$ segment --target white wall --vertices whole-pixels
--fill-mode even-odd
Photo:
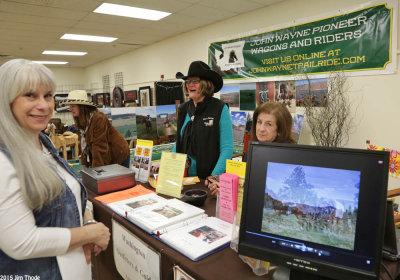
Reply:
[[[270,27],[291,22],[296,19],[319,16],[332,11],[336,11],[340,8],[350,8],[366,1],[360,0],[287,0],[277,4],[224,21],[192,31],[112,59],[107,60],[87,68],[85,72],[86,88],[91,83],[97,83],[101,85],[101,80],[103,75],[109,74],[111,87],[113,87],[115,72],[124,72],[125,89],[136,89],[140,86],[147,85],[153,86],[152,82],[160,79],[160,75],[164,74],[166,79],[174,79],[177,71],[186,73],[190,62],[194,60],[202,60],[207,62],[208,43],[229,36],[233,37],[238,34],[261,28]],[[350,93],[353,103],[357,105],[356,115],[357,126],[351,136],[347,147],[360,148],[365,148],[365,142],[368,138],[373,144],[400,150],[400,127],[398,123],[400,119],[400,96],[399,92],[400,84],[400,76],[398,70],[396,74],[352,77],[349,80],[351,87]],[[309,128],[305,127],[300,138],[300,143],[307,144],[313,143]],[[391,180],[393,184],[400,185],[400,180]]]
[[[83,68],[62,68],[52,67],[54,68],[49,67],[52,71],[54,74],[57,83],[57,87],[56,92],[59,93],[67,93],[71,90],[76,89],[84,89],[86,82],[84,75],[85,71]]]

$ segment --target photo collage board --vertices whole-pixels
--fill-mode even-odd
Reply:
[[[303,106],[306,101],[311,100],[314,107],[321,107],[326,105],[326,96],[328,92],[328,79],[323,78],[319,79],[280,81],[273,81],[233,84],[224,85],[220,91],[220,99],[229,105],[231,112],[234,140],[236,142],[243,142],[245,133],[250,133],[253,112],[259,105],[269,102],[278,102],[284,104],[292,115],[294,123],[292,129],[293,137],[298,143],[304,120],[304,115],[300,114],[296,114],[296,108]]]
[[[152,140],[156,143],[167,143],[174,142],[176,139],[177,124],[176,109],[176,105],[162,105],[158,106],[134,107],[108,108],[99,108],[108,118],[116,129],[119,131],[126,140],[144,139],[148,140]]]

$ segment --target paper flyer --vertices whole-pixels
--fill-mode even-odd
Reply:
[[[160,164],[159,173],[157,180],[157,185],[156,190],[157,192],[178,198],[180,198],[182,187],[183,178],[187,155],[185,154],[166,152],[162,152]]]

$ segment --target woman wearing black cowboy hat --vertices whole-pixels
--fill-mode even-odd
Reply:
[[[225,172],[226,159],[231,159],[233,152],[233,140],[232,123],[228,107],[225,103],[218,99],[212,97],[214,93],[219,91],[223,85],[222,77],[216,72],[210,69],[208,65],[201,61],[195,61],[190,64],[188,72],[186,76],[179,72],[176,74],[176,78],[185,80],[183,87],[183,91],[189,96],[190,100],[180,106],[178,112],[177,140],[174,151],[187,154],[190,161],[190,166],[188,170],[188,176],[197,176],[204,178],[210,175],[218,175]]]

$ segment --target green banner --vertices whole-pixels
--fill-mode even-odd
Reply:
[[[211,43],[209,47],[209,64],[212,69],[220,73],[224,79],[268,78],[269,77],[324,73],[335,71],[349,71],[378,70],[385,69],[387,63],[391,62],[392,16],[393,11],[384,4],[380,4],[375,6],[328,18],[280,29],[239,38]]]

